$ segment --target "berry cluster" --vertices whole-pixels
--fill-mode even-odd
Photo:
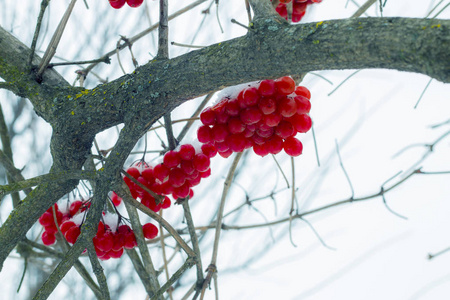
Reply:
[[[280,0],[279,3],[276,8],[275,8],[279,15],[287,20],[288,18],[288,12],[286,4],[290,3],[292,1],[292,13],[291,20],[295,23],[300,21],[304,15],[305,15],[307,6],[314,3],[321,3],[322,1],[323,0]]]
[[[166,195],[172,195],[174,199],[180,198],[184,198],[188,196],[193,197],[193,191],[191,188],[199,184],[202,178],[205,178],[211,175],[210,164],[210,159],[216,155],[217,151],[213,145],[205,145],[195,144],[196,148],[191,144],[182,144],[174,150],[166,152],[161,163],[152,166],[146,163],[140,162],[127,169],[126,172],[139,182],[157,195],[165,196],[163,201],[159,201],[134,182],[129,177],[124,177],[124,181],[128,186],[134,199],[140,198],[142,203],[150,209],[156,212],[162,208],[166,208],[170,206],[170,200]]]
[[[125,2],[126,3],[131,7],[139,7],[143,2],[143,0],[109,0],[110,5],[114,8],[117,9],[118,9],[124,6]]]
[[[110,258],[117,258],[121,257],[125,249],[131,249],[137,246],[136,238],[132,229],[127,225],[123,224],[118,226],[118,222],[114,215],[103,213],[104,221],[99,222],[97,233],[93,239],[93,242],[97,256],[102,260],[107,260]],[[60,230],[67,242],[74,244],[80,235],[80,227],[84,219],[84,213],[89,207],[90,202],[83,202],[79,200],[72,202],[67,212],[62,212],[56,203],[54,206],[56,219]],[[54,221],[53,210],[51,206],[39,219],[39,223],[44,227],[44,231],[41,237],[44,245],[53,245],[56,241],[57,226]],[[143,224],[142,230],[145,238],[152,239],[156,237],[158,233],[158,228],[151,223]]]
[[[57,227],[53,213],[53,209],[51,206],[39,219],[39,223],[44,227],[44,231],[42,235],[42,240],[45,245],[51,245],[55,243],[56,239],[55,234],[58,232]],[[86,210],[90,206],[90,202],[85,202],[78,200],[70,204],[69,209],[63,213],[59,208],[57,204],[54,205],[55,210],[56,222],[60,225],[64,222],[68,220],[77,214]],[[70,233],[71,236],[74,233]],[[78,235],[75,236],[78,237]]]
[[[262,156],[269,154],[276,154],[284,150],[289,156],[297,156],[301,154],[303,146],[299,140],[294,137],[298,132],[305,133],[312,127],[312,121],[308,114],[311,108],[310,99],[311,95],[308,89],[302,86],[296,87],[293,78],[285,76],[276,80],[264,80],[257,84],[251,85],[241,90],[236,97],[225,97],[216,104],[203,110],[199,117],[203,125],[197,131],[198,140],[206,145],[214,146],[222,157],[228,157],[234,152],[239,152],[252,147],[256,154]]]

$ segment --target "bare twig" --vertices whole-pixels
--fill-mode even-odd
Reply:
[[[168,59],[169,57],[168,46],[168,0],[160,0],[160,15],[158,31],[159,38],[158,41],[158,50],[157,55],[156,57],[160,59]]]
[[[351,191],[351,199],[354,198],[354,191],[353,186],[349,177],[349,176],[344,167],[340,153],[338,143],[335,139],[336,151],[338,155],[340,165],[342,169],[349,184]]]
[[[41,2],[41,6],[37,21],[37,22],[33,38],[31,46],[31,49],[29,58],[28,63],[31,69],[33,59],[35,52],[37,42],[39,35],[43,17],[46,9],[50,1],[51,0],[42,0]]]
[[[368,8],[374,4],[377,0],[367,0],[352,16],[352,18],[356,18],[361,16],[362,14],[366,12]]]
[[[210,282],[212,275],[218,271],[216,266],[218,254],[219,244],[220,235],[222,226],[223,213],[225,205],[225,201],[228,193],[229,188],[233,179],[235,171],[240,159],[242,156],[243,152],[238,152],[235,157],[229,171],[225,181],[220,204],[217,214],[217,217],[215,227],[215,236],[212,256],[210,265],[208,267],[208,272],[202,287],[201,299],[203,299],[206,289]]]
[[[71,0],[71,1],[53,36],[39,66],[36,76],[39,80],[56,52],[56,49],[58,45],[64,31],[65,27],[77,0]]]

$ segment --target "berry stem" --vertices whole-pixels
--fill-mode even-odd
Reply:
[[[110,295],[105,274],[104,275],[103,269],[99,261],[95,251],[94,244],[90,241],[87,245],[88,254],[92,267],[94,273],[97,279],[98,285],[99,283],[101,293],[102,295],[102,299],[106,300],[110,300]]]

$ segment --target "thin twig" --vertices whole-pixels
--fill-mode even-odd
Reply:
[[[166,281],[170,281],[170,277],[168,267],[168,263],[166,254],[164,237],[163,232],[163,228],[161,224],[159,224],[160,240],[161,247],[163,260],[163,266],[166,276]],[[169,297],[172,300],[173,300],[172,291],[169,287],[168,291]],[[163,217],[163,210],[160,210],[160,216]]]
[[[51,0],[42,0],[41,2],[41,6],[37,21],[37,22],[33,38],[31,46],[29,59],[28,64],[30,68],[31,69],[36,47],[37,42],[39,35],[42,22],[45,11],[50,1]]]
[[[431,254],[431,252],[428,256],[429,261],[430,260],[445,253],[450,251],[450,247],[447,248],[442,250],[434,254]]]
[[[356,71],[350,75],[339,84],[336,88],[331,91],[328,95],[329,97],[332,94],[340,87],[348,80],[362,70],[358,70]]]
[[[188,121],[179,134],[177,138],[178,141],[180,141],[184,138],[186,134],[193,124],[195,120],[197,120],[199,115],[210,99],[213,97],[214,93],[207,94],[196,110],[192,115],[190,119],[184,119]],[[171,123],[174,123],[178,121],[175,121]]]
[[[75,4],[77,0],[71,0],[71,1],[53,36],[39,66],[36,76],[39,80],[56,52],[56,49],[59,43],[67,23]]]
[[[157,56],[155,56],[159,59],[168,59],[169,57],[168,46],[168,0],[160,0],[160,14],[158,32],[159,39],[158,40],[158,49]]]
[[[271,155],[276,164],[282,175],[287,185],[287,188],[290,188],[291,187],[287,178],[283,170],[279,164],[275,156],[275,155],[271,154],[273,155]]]
[[[217,271],[216,265],[217,261],[220,235],[222,226],[223,213],[225,205],[225,201],[234,176],[234,174],[240,159],[242,156],[243,152],[238,152],[235,157],[229,171],[225,181],[221,199],[220,205],[218,209],[216,222],[215,229],[215,235],[213,247],[213,251],[210,266],[209,264],[207,276],[203,284],[201,296],[201,300],[203,298],[206,289],[210,282],[212,274],[216,273]]]
[[[197,269],[197,282],[196,289],[199,290],[202,288],[202,284],[204,279],[203,274],[203,269],[200,250],[197,235],[195,229],[192,216],[190,211],[189,200],[185,199],[182,204],[184,210],[184,214],[188,228],[189,233],[191,238],[193,249],[196,254],[195,260]]]
[[[430,79],[422,92],[417,102],[414,107],[414,109],[416,109],[422,98],[424,94],[429,86],[433,79],[431,77]]]
[[[340,153],[338,143],[335,139],[336,151],[338,155],[340,165],[342,169],[349,184],[351,191],[351,198],[349,199],[353,199],[354,197],[354,191],[353,186],[350,179],[348,174],[344,167]]]
[[[366,12],[368,8],[374,4],[377,0],[368,0],[350,17],[355,18],[360,17],[362,14]]]
[[[291,244],[295,247],[297,247],[298,246],[294,243],[292,235],[292,223],[294,210],[295,200],[295,168],[294,159],[295,158],[291,157],[291,164],[292,180],[291,199],[291,206],[289,214],[290,215],[289,226],[289,235]]]
[[[189,48],[200,49],[204,48],[206,46],[191,45],[180,43],[179,43],[172,41],[171,44],[172,45],[176,46]]]

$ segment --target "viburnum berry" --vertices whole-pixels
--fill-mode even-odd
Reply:
[[[174,168],[170,170],[169,175],[169,180],[168,182],[174,187],[179,187],[184,184],[186,177],[185,178],[185,173],[179,168]]]
[[[200,172],[205,171],[209,168],[210,164],[210,160],[209,157],[202,153],[198,154],[196,154],[193,160],[194,167]]]
[[[180,162],[181,160],[177,152],[173,150],[166,152],[163,159],[164,165],[170,168],[176,167]]]
[[[123,7],[126,2],[126,0],[109,0],[110,5],[114,8],[117,9],[121,8],[122,7]]]
[[[197,131],[197,137],[199,142],[204,143],[209,143],[213,141],[213,137],[211,128],[208,126],[204,125],[204,126],[199,127]]]
[[[56,240],[55,233],[47,232],[49,231],[44,231],[42,234],[41,238],[44,245],[48,246],[54,244]]]
[[[237,99],[231,99],[227,101],[226,107],[226,111],[228,115],[233,116],[238,116],[239,114],[241,109],[239,103]],[[203,124],[205,124],[204,122]]]
[[[262,114],[260,110],[258,108],[254,107],[250,107],[245,109],[241,112],[240,117],[243,123],[247,125],[258,123],[262,118]]]
[[[142,228],[144,237],[147,239],[151,239],[155,238],[158,234],[158,229],[154,224],[150,223],[145,223]]]
[[[241,121],[241,119],[237,117],[232,117],[228,122],[228,129],[231,134],[235,134],[242,133],[246,128],[245,124]]]
[[[288,97],[283,97],[279,103],[278,108],[279,115],[280,114],[286,118],[293,116],[297,111],[297,105],[294,99]]]
[[[267,149],[266,145],[261,145],[255,144],[254,146],[253,144],[253,149],[254,153],[258,155],[263,157],[264,156],[268,155],[269,153],[268,149]]]
[[[277,89],[278,92],[283,95],[288,95],[294,92],[295,88],[295,82],[292,78],[288,76],[285,76],[275,80],[275,85]]]
[[[155,166],[153,170],[155,177],[162,182],[164,182],[164,179],[168,176],[170,171],[168,167],[162,164],[159,164]]]
[[[214,125],[216,122],[216,117],[214,112],[211,107],[207,107],[209,108],[204,109],[200,115],[200,119],[203,124],[206,125]]]
[[[260,95],[259,97],[258,90],[254,87],[249,87],[244,90],[243,97],[244,102],[247,107],[256,105],[258,102]]]
[[[310,100],[311,98],[311,94],[310,92],[306,87],[302,86],[297,86],[294,91],[296,95],[304,96],[305,97]]]
[[[275,100],[269,97],[263,97],[258,104],[258,106],[260,110],[264,115],[268,115],[276,111],[276,104]]]
[[[275,134],[284,139],[285,139],[293,135],[294,133],[294,128],[292,124],[289,122],[284,120],[280,122],[280,124],[276,127],[275,132]]]
[[[75,243],[77,239],[80,234],[80,230],[79,226],[74,226],[70,228],[64,235],[66,239],[69,243],[73,244]]]
[[[112,192],[111,197],[111,201],[113,202],[114,206],[119,206],[121,204],[122,200],[122,198],[121,198],[114,192]]]
[[[293,117],[289,118],[290,121],[294,127],[297,132],[304,133],[308,131],[312,126],[312,121],[308,114],[300,114],[302,115],[295,114]]]
[[[298,156],[302,153],[303,147],[302,143],[297,139],[294,137],[289,137],[284,141],[283,146],[284,150],[288,155],[293,156],[293,157]]]
[[[283,139],[277,136],[272,136],[266,143],[266,147],[269,153],[272,154],[277,154],[283,150]]]
[[[246,139],[244,135],[242,134],[235,134],[228,136],[228,137],[226,141],[229,146],[231,151],[236,152],[241,152],[245,149],[246,143]]]
[[[268,97],[269,96],[273,95],[276,91],[275,82],[272,80],[262,80],[258,88],[260,95]]]
[[[311,108],[311,104],[308,98],[307,98],[303,96],[299,95],[294,98],[297,108],[297,114],[305,114],[309,113]]]
[[[181,145],[178,153],[180,158],[183,160],[190,160],[194,157],[195,153],[195,148],[190,144],[185,144]]]
[[[217,148],[210,144],[203,144],[201,147],[202,152],[206,155],[211,158],[215,156],[217,153]]]
[[[212,136],[215,142],[223,142],[229,134],[229,132],[227,126],[223,124],[217,124],[213,126],[211,130]]]
[[[143,0],[126,0],[128,5],[131,7],[139,7],[143,2]]]

